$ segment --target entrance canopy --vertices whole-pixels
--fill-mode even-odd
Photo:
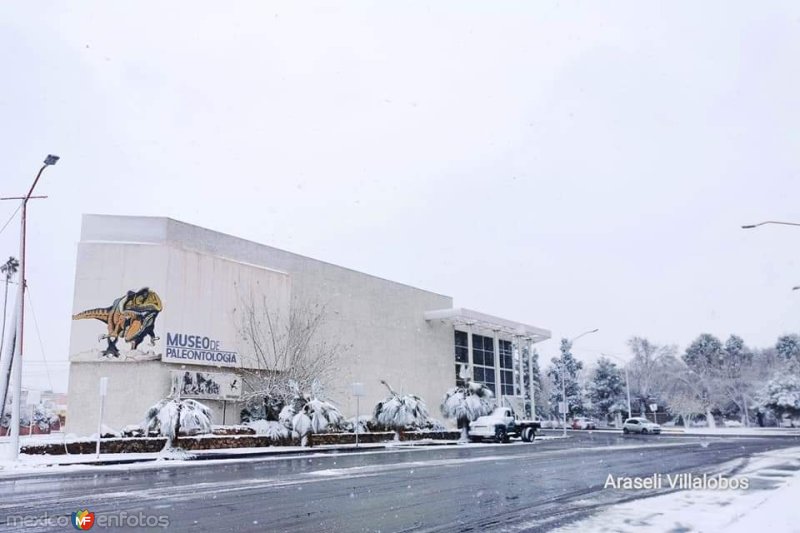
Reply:
[[[534,343],[546,340],[551,337],[551,332],[548,330],[471,310],[463,308],[452,308],[426,311],[424,317],[426,321],[441,321],[450,323],[456,326],[469,326],[490,331],[496,331],[511,336],[523,337]]]

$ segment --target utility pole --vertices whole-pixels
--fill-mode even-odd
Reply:
[[[0,199],[5,200],[21,200],[20,268],[20,274],[17,298],[16,347],[13,359],[5,364],[11,364],[13,370],[11,378],[14,384],[12,414],[10,432],[11,440],[11,459],[17,460],[19,452],[19,429],[20,420],[23,344],[24,322],[24,300],[26,285],[26,241],[27,203],[29,199],[48,198],[44,196],[33,196],[33,192],[44,170],[49,166],[55,165],[60,157],[53,155],[48,155],[45,160],[27,194],[23,197],[8,197]],[[5,397],[9,384],[0,382],[0,396]]]

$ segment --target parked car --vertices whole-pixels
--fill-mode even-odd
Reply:
[[[648,433],[657,434],[661,434],[661,426],[646,419],[641,417],[634,417],[626,420],[623,425],[623,434],[633,433],[650,434]]]
[[[596,429],[596,422],[590,418],[586,417],[574,417],[572,424],[572,429],[581,430],[591,430]]]

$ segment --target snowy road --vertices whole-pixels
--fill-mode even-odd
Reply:
[[[8,522],[8,517],[50,517],[53,527],[28,522],[25,531],[65,531],[52,520],[86,508],[98,515],[110,516],[123,511],[129,516],[167,516],[170,531],[428,531],[545,530],[575,519],[611,502],[625,501],[649,495],[602,488],[607,476],[644,476],[661,473],[713,471],[713,465],[773,449],[800,445],[799,438],[730,438],[675,436],[645,437],[596,432],[571,432],[571,438],[526,444],[453,446],[321,456],[185,463],[179,466],[138,465],[134,467],[104,467],[94,471],[3,480],[0,489],[0,530],[19,529]]]

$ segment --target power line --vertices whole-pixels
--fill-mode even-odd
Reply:
[[[50,390],[54,390],[53,385],[50,374],[49,369],[46,358],[43,344],[39,328],[38,323],[31,296],[30,286],[28,286],[27,289],[28,300],[30,305],[36,331],[40,346],[40,349],[45,367],[45,371],[47,376],[48,382],[50,386]]]
[[[14,218],[21,208],[21,203],[17,208],[12,214],[9,218],[4,224],[2,228],[0,228],[0,235],[3,232]]]

